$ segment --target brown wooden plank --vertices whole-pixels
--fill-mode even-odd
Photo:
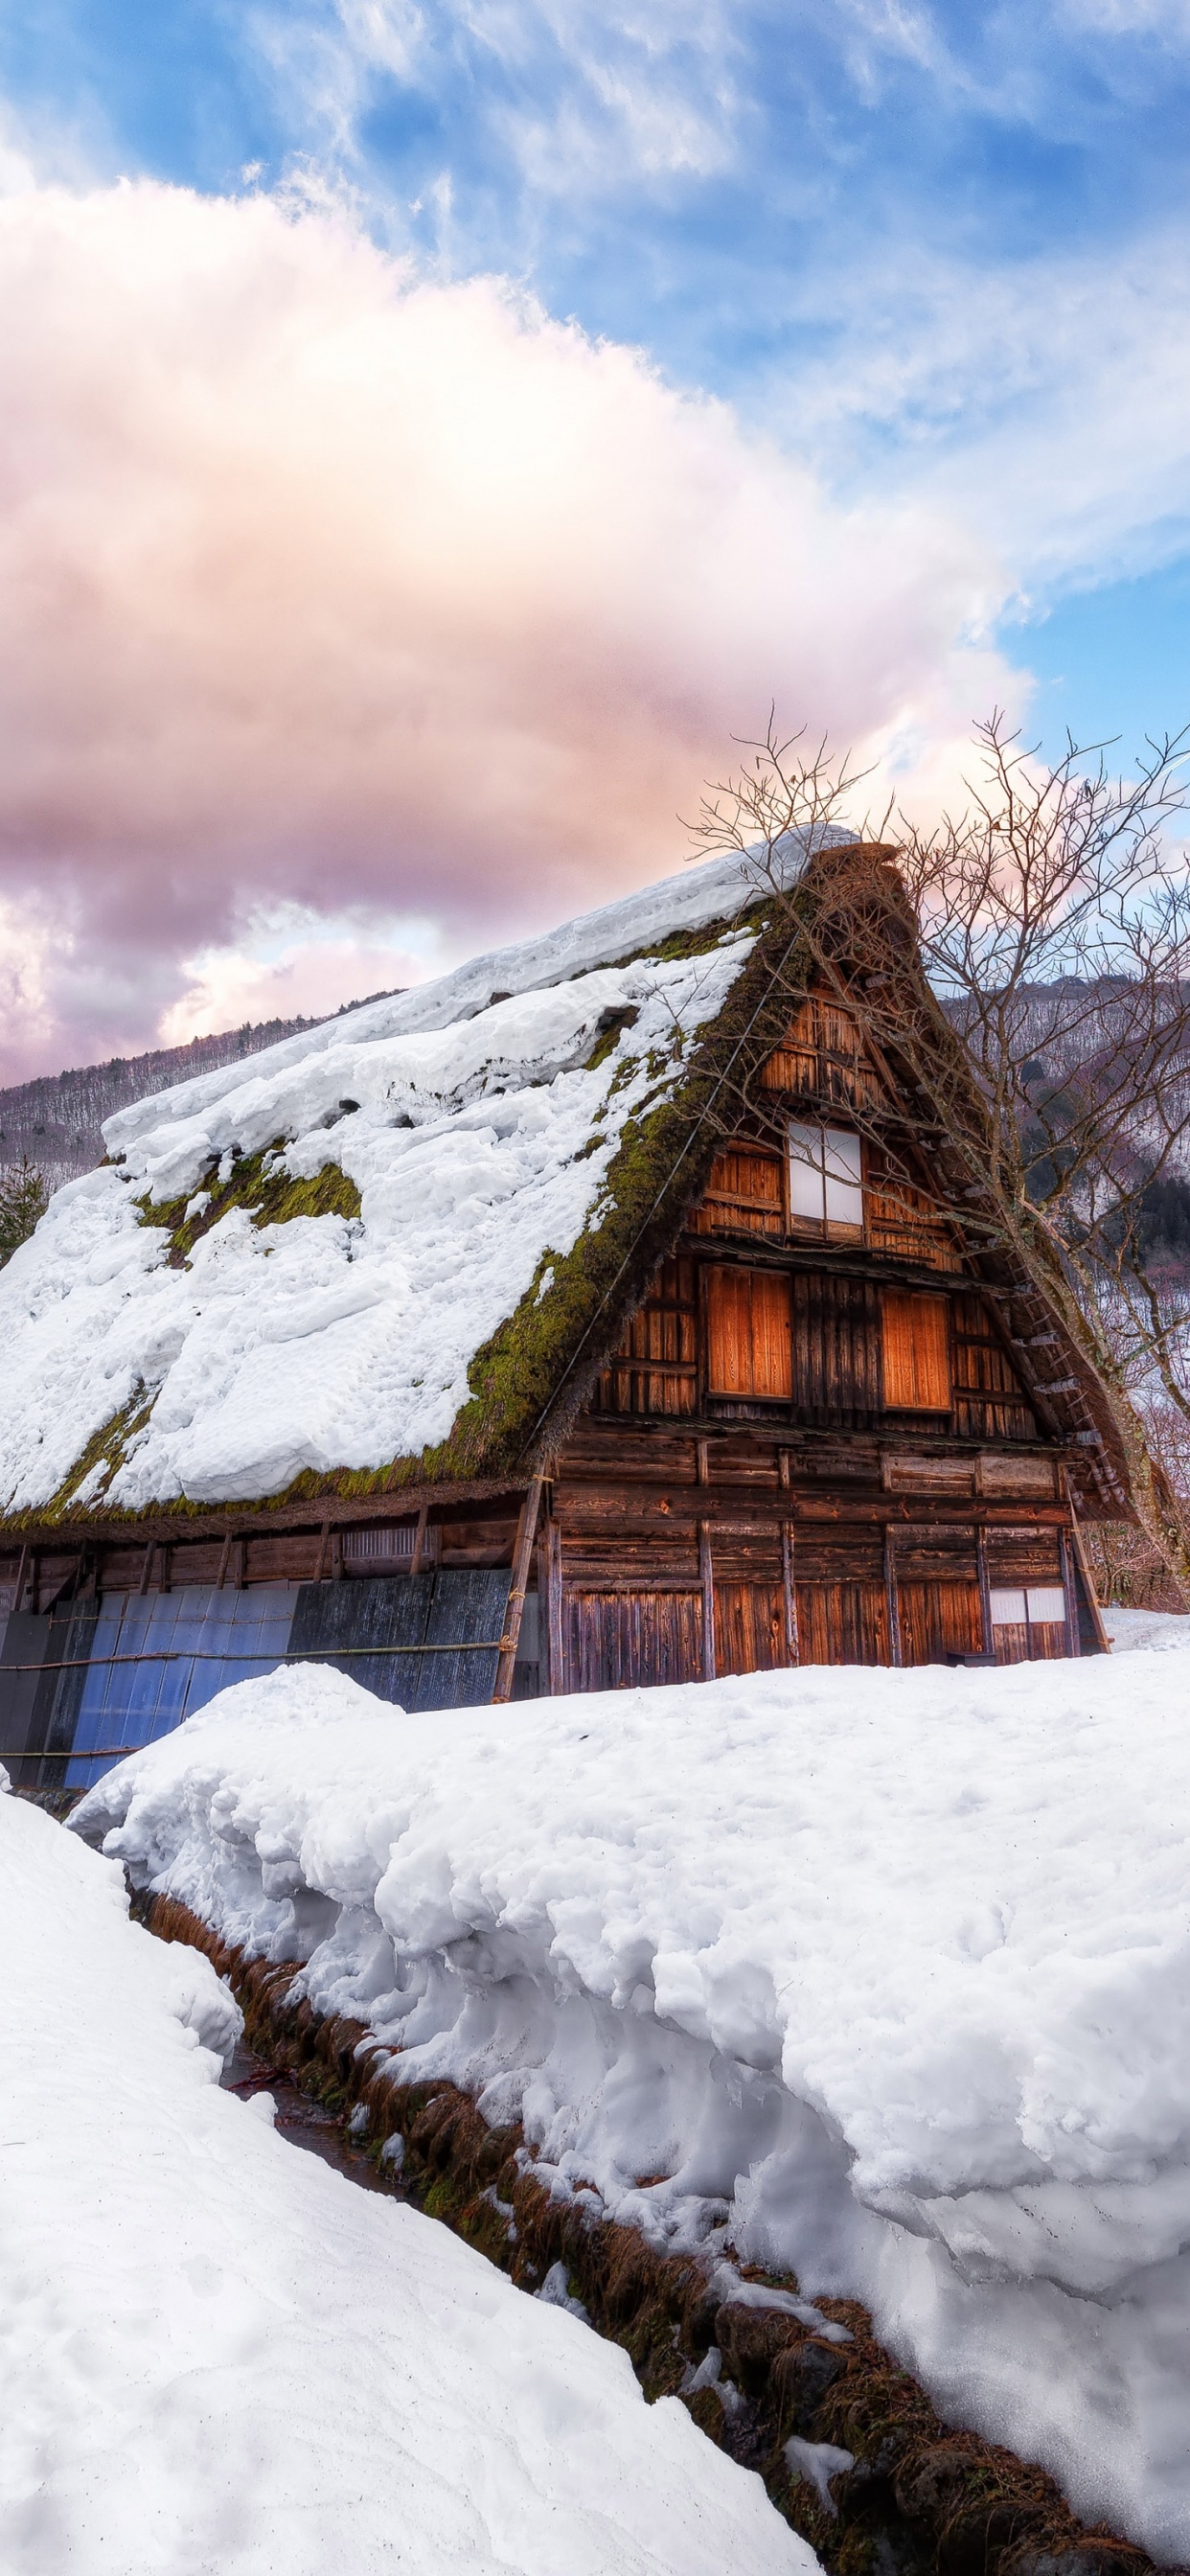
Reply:
[[[716,1605],[710,1534],[707,1523],[701,1522],[698,1531],[702,1609],[703,1679],[712,1681],[716,1672]]]
[[[565,1645],[568,1687],[583,1691],[615,1689],[684,1682],[701,1678],[703,1657],[701,1591],[596,1593],[567,1586],[564,1605]]]
[[[715,1157],[704,1198],[688,1222],[695,1233],[726,1232],[781,1237],[785,1231],[784,1180],[782,1159],[776,1154],[745,1146],[732,1146]]]
[[[877,1666],[890,1662],[886,1596],[882,1582],[870,1584],[851,1582],[824,1583],[797,1582],[797,1617],[801,1664]]]
[[[715,1585],[715,1636],[717,1651],[716,1672],[721,1676],[785,1668],[786,1660],[783,1600],[780,1585],[749,1582],[719,1583]]]
[[[942,1661],[951,1656],[983,1653],[983,1623],[978,1581],[900,1581],[899,1600],[903,1662],[909,1667]]]
[[[885,1409],[905,1408],[925,1412],[950,1412],[952,1399],[949,1307],[945,1298],[887,1287],[883,1292],[883,1388]]]

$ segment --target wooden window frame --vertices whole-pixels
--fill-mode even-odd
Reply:
[[[844,1126],[837,1120],[787,1113],[784,1122],[783,1183],[786,1236],[792,1241],[842,1245],[863,1248],[867,1241],[868,1152],[865,1139],[857,1128]],[[834,1134],[854,1137],[859,1146],[861,1217],[858,1225],[825,1216],[825,1182],[824,1185],[824,1215],[816,1218],[794,1212],[792,1205],[792,1130],[817,1128],[822,1135]]]

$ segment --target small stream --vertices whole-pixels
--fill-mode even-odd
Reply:
[[[393,2199],[410,2197],[395,2178],[381,2176],[341,2119],[303,2091],[289,2070],[271,2064],[240,2038],[221,2078],[221,2087],[245,2101],[264,2091],[271,2095],[276,2105],[275,2130],[295,2145],[313,2153],[355,2183]]]

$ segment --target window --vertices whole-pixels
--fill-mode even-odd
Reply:
[[[783,1273],[715,1266],[707,1272],[708,1316],[708,1389],[711,1394],[789,1401],[792,1396],[791,1288],[788,1276]]]
[[[952,1403],[949,1310],[945,1298],[887,1288],[883,1293],[883,1375],[885,1408],[949,1413]]]
[[[1064,1623],[1066,1618],[1065,1594],[1060,1586],[1030,1586],[1026,1589],[992,1589],[990,1593],[990,1608],[993,1627],[1057,1624]]]
[[[840,1228],[861,1229],[863,1224],[862,1149],[860,1136],[849,1131],[793,1121],[789,1127],[790,1212],[793,1220],[812,1221],[825,1230]]]

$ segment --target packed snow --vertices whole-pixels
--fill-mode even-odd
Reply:
[[[207,1960],[130,1925],[122,1874],[32,1807],[0,1796],[0,1928],[5,2077],[0,2214],[0,2327],[6,2394],[0,2417],[0,2561],[8,2576],[43,2576],[68,2566],[87,2576],[336,2576],[405,2568],[429,2576],[719,2576],[812,2576],[817,2562],[770,2506],[760,2482],[710,2446],[675,2399],[647,2408],[625,2357],[558,2305],[532,2300],[434,2221],[357,2187],[274,2132],[265,2095],[244,2106],[216,2083],[240,2015]]]
[[[104,1130],[112,1162],[67,1185],[0,1276],[0,1331],[9,1364],[0,1387],[0,1510],[39,1509],[58,1494],[131,1512],[153,1503],[246,1501],[283,1492],[300,1473],[378,1467],[446,1440],[468,1393],[474,1355],[531,1290],[549,1296],[551,1262],[604,1220],[608,1173],[626,1128],[671,1093],[697,1031],[717,1016],[754,946],[754,932],[729,925],[706,953],[680,960],[628,953],[662,934],[736,916],[758,889],[738,862],[716,861],[394,1001],[374,1004],[119,1113]],[[277,1167],[300,1179],[336,1163],[360,1191],[360,1218],[301,1216],[257,1227],[248,1208],[232,1208],[195,1243],[187,1267],[170,1267],[168,1232],[142,1220],[145,1208],[199,1195],[215,1167],[226,1180],[236,1159],[270,1149],[285,1138]],[[80,1468],[88,1446],[115,1418],[152,1410],[125,1439],[121,1461]],[[598,1040],[623,1018],[614,1047],[591,1069]]]
[[[98,1784],[73,1821],[251,1952],[305,1960],[304,1985],[321,2011],[357,2014],[402,2054],[403,2079],[445,2074],[473,2090],[493,2123],[522,2116],[543,2178],[668,2244],[796,2272],[803,2296],[856,2295],[947,2414],[1050,2466],[1081,2513],[1130,2532],[1167,2560],[1190,2556],[1190,1957],[1190,1666],[1141,1654],[981,1672],[814,1670],[415,1718],[373,1701],[347,1678],[302,1667],[243,1685]]]
[[[1101,1614],[1114,1652],[1161,1651],[1176,1650],[1190,1645],[1190,1616],[1184,1614],[1109,1606]]]

